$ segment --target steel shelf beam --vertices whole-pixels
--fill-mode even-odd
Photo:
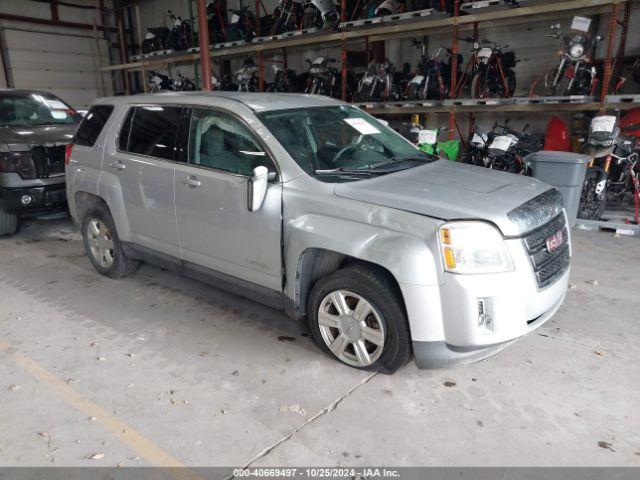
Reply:
[[[330,45],[341,46],[342,42],[366,39],[380,41],[395,38],[407,38],[420,33],[435,33],[452,30],[455,25],[461,30],[472,27],[476,23],[480,23],[486,28],[491,28],[527,22],[573,15],[577,12],[603,13],[609,11],[613,4],[623,4],[634,0],[568,0],[553,3],[496,11],[438,19],[408,21],[374,27],[366,27],[338,32],[303,35],[286,39],[261,42],[248,42],[244,44],[209,50],[209,56],[216,57],[237,56],[285,48],[293,48],[317,45]],[[161,66],[171,63],[191,62],[200,58],[200,53],[186,54],[175,54],[154,58],[144,58],[139,61],[103,67],[102,71],[123,70],[137,70],[147,67]]]

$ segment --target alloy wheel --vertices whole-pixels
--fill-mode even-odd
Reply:
[[[384,350],[385,338],[385,327],[381,316],[372,304],[359,294],[346,290],[337,290],[328,294],[321,302],[318,312],[318,325],[323,340],[332,353],[343,362],[356,367],[365,367],[371,365],[377,361]]]
[[[101,220],[93,218],[88,224],[86,235],[87,241],[91,254],[97,263],[103,268],[108,269],[114,264],[114,245],[112,235],[108,227]]]

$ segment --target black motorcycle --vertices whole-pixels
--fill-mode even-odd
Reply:
[[[333,65],[336,61],[334,58],[318,57],[313,60],[305,59],[309,66],[307,83],[304,92],[310,94],[316,94],[336,97],[340,96],[340,90],[339,71]]]
[[[152,93],[156,93],[162,91],[169,91],[173,90],[173,83],[172,79],[168,76],[152,70],[147,72],[149,88]]]
[[[632,197],[636,205],[635,220],[638,224],[638,203],[640,199],[640,187],[637,170],[638,158],[637,141],[635,137],[622,135],[615,116],[604,115],[594,117],[591,122],[589,134],[584,150],[592,158],[585,177],[578,214],[578,218],[594,220],[600,219],[608,202],[620,203]]]
[[[289,93],[297,91],[296,79],[297,77],[295,71],[291,69],[285,69],[281,68],[277,65],[271,65],[274,73],[274,78],[264,91],[271,92]]]
[[[179,16],[174,15],[171,10],[168,10],[168,14],[169,18],[172,23],[172,27],[166,40],[167,48],[175,50],[185,50],[192,47],[194,40],[197,44],[197,36],[193,33],[191,21],[187,20],[184,20]]]
[[[513,69],[516,64],[516,57],[515,52],[502,52],[509,45],[502,45],[483,39],[481,44],[477,42],[473,42],[473,47],[471,51],[475,58],[471,83],[471,98],[508,98],[514,95],[516,87],[516,76]],[[467,41],[474,41],[468,38]]]
[[[381,62],[371,62],[368,67],[363,77],[361,78],[354,98],[356,102],[365,102],[369,101],[374,102],[400,100],[401,94],[399,87],[394,80],[395,68],[389,60],[386,59]]]
[[[173,79],[172,80],[172,91],[195,91],[196,89],[195,83],[189,78],[185,76],[181,73],[178,73],[178,77]]]
[[[239,9],[228,9],[229,15],[228,27],[226,33],[226,41],[239,41],[243,40],[248,42],[256,36],[256,15],[244,6]]]
[[[167,43],[171,31],[167,26],[156,27],[148,26],[146,34],[141,46],[142,53],[147,54],[152,52],[165,50],[168,48]]]
[[[465,163],[477,166],[484,167],[488,166],[488,161],[487,157],[488,153],[488,147],[491,143],[494,135],[493,132],[486,132],[476,126],[472,135],[469,141],[469,146],[462,158],[462,163]]]
[[[543,148],[544,139],[542,135],[532,135],[527,132],[529,125],[525,125],[522,131],[517,131],[510,128],[506,125],[501,125],[495,124],[493,129],[491,142],[487,147],[486,166],[491,169],[517,174],[530,175],[530,170],[525,161],[525,157],[530,154],[539,151]]]
[[[596,44],[603,40],[603,36],[597,35],[592,42],[585,32],[575,32],[570,35],[563,35],[559,23],[551,27],[552,33],[546,36],[561,39],[563,43],[560,64],[545,74],[544,83],[551,95],[555,95],[564,83],[563,95],[593,95],[597,81],[595,68],[591,63],[591,53]]]
[[[415,76],[411,80],[407,88],[406,96],[410,100],[422,100],[429,99],[442,100],[447,98],[450,89],[452,56],[450,49],[438,48],[430,57],[426,50],[426,46],[424,42],[413,40],[413,45],[421,49],[421,59],[417,67]],[[462,55],[458,54],[458,78],[460,78],[462,61]],[[445,52],[449,54],[448,62],[445,62],[439,58]]]

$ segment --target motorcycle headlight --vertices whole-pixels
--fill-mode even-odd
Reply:
[[[570,47],[570,48],[569,52],[572,58],[580,58],[584,53],[584,46],[581,44],[575,44]]]
[[[488,223],[476,221],[460,221],[447,223],[439,229],[439,240],[443,264],[446,271],[459,274],[476,274],[506,272],[515,269],[512,260],[505,243],[499,231]]]

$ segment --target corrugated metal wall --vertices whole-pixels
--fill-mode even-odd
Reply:
[[[6,51],[8,73],[13,87],[50,91],[58,95],[76,108],[86,107],[97,97],[112,94],[111,79],[104,74],[102,82],[99,66],[109,64],[107,40],[99,39],[99,46],[91,30],[45,25],[7,20],[0,20],[0,27]],[[22,0],[3,0],[0,4],[0,13],[19,15],[47,19],[51,19],[50,6],[45,3]],[[91,25],[95,21],[98,25],[102,22],[97,10],[59,6],[59,20]],[[74,0],[75,4],[98,6],[97,0]]]

